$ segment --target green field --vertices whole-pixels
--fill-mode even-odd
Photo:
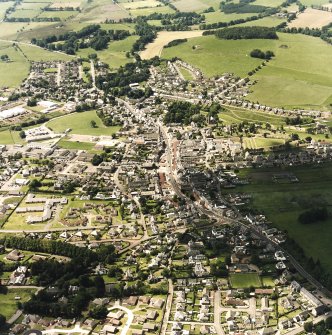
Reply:
[[[27,301],[30,300],[31,296],[35,291],[34,289],[24,289],[16,288],[14,289],[9,289],[7,294],[0,294],[0,314],[4,315],[5,316],[7,320],[16,312],[17,308],[17,303],[18,301],[22,303]],[[15,300],[16,295],[17,297],[21,297],[21,299],[19,300]]]
[[[0,143],[1,145],[14,144],[23,144],[24,142],[19,136],[19,132],[15,131],[3,130],[5,131],[0,131]]]
[[[0,62],[0,87],[6,86],[11,87],[17,86],[27,77],[29,73],[30,65],[29,61],[34,60],[34,61],[45,60],[70,60],[72,57],[59,53],[55,53],[35,47],[26,45],[18,44],[19,45],[14,47],[12,43],[0,42],[0,55],[4,54],[8,55],[11,61],[7,63],[8,62]]]
[[[261,287],[261,281],[259,275],[256,273],[233,273],[235,274],[230,274],[229,278],[230,282],[232,288],[242,288],[257,287]]]
[[[251,78],[259,82],[252,87],[253,91],[247,98],[253,101],[272,106],[315,108],[327,107],[332,101],[332,69],[329,65],[332,55],[332,48],[327,44],[318,38],[303,35],[279,34],[279,40],[221,40],[211,36],[205,36],[191,39],[187,42],[171,48],[164,49],[162,55],[166,58],[178,57],[200,68],[208,76],[218,75],[228,72],[244,77],[253,69],[261,64],[261,60],[255,59],[249,56],[250,51],[256,48],[263,50],[272,50],[277,56]]]
[[[328,206],[332,206],[332,164],[328,164],[315,167],[306,166],[280,169],[258,170],[249,170],[240,172],[245,176],[251,178],[251,183],[235,190],[251,194],[253,198],[251,206],[266,214],[268,219],[276,226],[282,230],[286,230],[290,236],[296,240],[298,244],[302,246],[307,256],[312,257],[316,260],[319,259],[324,267],[332,274],[332,248],[330,248],[330,238],[332,235],[332,218],[326,221],[305,225],[301,224],[297,221],[298,215],[309,208],[325,204]],[[272,178],[275,173],[283,173],[288,172],[292,173],[299,179],[299,183],[287,183],[289,182],[277,183],[273,182]]]
[[[98,51],[98,56],[100,60],[108,64],[112,70],[120,67],[124,65],[129,62],[133,62],[133,57],[127,58],[126,53],[130,51],[135,41],[137,40],[138,36],[130,36],[123,40],[117,41],[113,41],[109,43],[109,47],[105,50]],[[91,48],[88,48],[79,50],[78,55],[82,57],[88,57],[89,53],[90,55],[96,52]]]
[[[63,132],[70,127],[72,129],[71,133],[74,134],[92,135],[93,136],[106,135],[110,136],[118,131],[120,127],[108,127],[104,126],[102,122],[97,115],[95,111],[85,111],[87,112],[75,113],[62,117],[47,122],[47,126],[51,128],[54,132]],[[96,123],[97,127],[92,129],[90,123],[93,119]]]
[[[253,15],[249,13],[245,13],[237,14],[238,13],[226,14],[225,13],[218,11],[214,11],[216,12],[206,13],[204,14],[206,19],[206,23],[210,24],[211,23],[225,22],[229,22],[233,20],[240,19],[244,19]]]
[[[56,144],[60,147],[66,149],[85,150],[92,150],[95,145],[95,143],[86,142],[72,141],[65,140],[61,140]]]

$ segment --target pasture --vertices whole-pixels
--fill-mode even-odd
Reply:
[[[306,28],[304,27],[313,28],[321,28],[326,25],[327,25],[332,22],[332,12],[323,11],[310,8],[306,8],[304,12],[299,14],[295,20],[291,21],[288,25],[290,27],[301,28],[299,27]]]
[[[249,100],[272,106],[311,108],[328,108],[332,98],[332,69],[329,65],[332,55],[332,50],[330,46],[318,38],[303,35],[283,34],[278,34],[280,40],[221,40],[211,36],[205,36],[191,39],[187,42],[171,48],[163,49],[162,57],[170,59],[176,56],[201,69],[206,76],[210,77],[228,72],[244,77],[252,70],[261,64],[261,60],[249,57],[250,51],[256,48],[263,50],[272,50],[276,56],[264,67],[251,77],[258,82],[252,88],[253,92],[247,96]]]
[[[240,19],[244,19],[248,17],[252,16],[252,14],[245,13],[241,13],[237,14],[238,13],[226,14],[225,13],[218,11],[214,11],[216,12],[205,13],[206,23],[210,24],[212,23],[225,22],[229,22],[233,20]]]
[[[203,10],[208,8],[209,6],[204,1],[200,0],[176,0],[172,1],[172,3],[178,10],[182,12],[199,11],[203,11]]]
[[[298,179],[299,183],[275,183],[272,178],[275,173],[280,173],[280,168],[271,169],[247,170],[241,171],[241,175],[251,179],[250,185],[241,186],[241,192],[250,193],[253,198],[250,206],[257,209],[266,215],[268,219],[272,221],[273,225],[282,230],[287,231],[289,236],[295,240],[304,250],[307,256],[312,256],[315,260],[319,259],[324,267],[332,274],[332,248],[329,248],[330,242],[330,236],[332,236],[332,217],[326,221],[305,225],[299,223],[297,219],[299,214],[308,209],[317,206],[325,205],[332,206],[332,164],[328,163],[323,165],[313,166],[289,167],[282,169],[282,173],[293,173]]]
[[[202,31],[179,31],[169,32],[163,31],[158,33],[157,38],[151,43],[146,46],[146,49],[141,52],[140,55],[142,59],[149,59],[154,57],[155,56],[160,56],[163,49],[165,45],[166,45],[170,42],[176,39],[191,38],[195,37],[200,36],[202,35]]]
[[[108,127],[104,126],[102,122],[97,115],[95,111],[85,111],[87,112],[75,113],[71,114],[48,121],[46,125],[54,131],[60,133],[65,131],[66,129],[70,128],[72,129],[71,134],[79,134],[96,136],[105,135],[110,136],[118,131],[121,127]],[[96,121],[96,128],[91,127],[90,121]]]
[[[244,288],[257,287],[261,287],[262,285],[259,275],[256,273],[232,273],[234,274],[230,274],[229,278],[230,284],[232,288]]]

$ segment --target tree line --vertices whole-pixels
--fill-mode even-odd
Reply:
[[[230,39],[234,40],[241,39],[278,39],[278,37],[275,28],[267,27],[254,26],[250,27],[234,27],[217,30],[215,33],[216,38],[231,40]]]

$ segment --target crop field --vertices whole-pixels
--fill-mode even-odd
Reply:
[[[37,17],[44,18],[52,18],[56,17],[62,19],[60,20],[65,20],[71,18],[73,18],[80,12],[76,11],[44,11]]]
[[[232,288],[242,288],[257,287],[261,287],[261,281],[259,275],[256,273],[233,273],[235,274],[230,274],[229,278]]]
[[[297,18],[289,23],[289,27],[294,27],[298,28],[301,27],[306,28],[304,27],[313,28],[321,28],[326,25],[327,25],[332,22],[332,12],[323,11],[310,8],[307,8],[304,12],[299,14]]]
[[[269,17],[265,17],[254,21],[248,22],[243,23],[236,26],[258,26],[271,27],[275,27],[284,22],[286,22],[286,19],[280,18],[275,16],[271,16]]]
[[[171,2],[173,3],[173,4],[178,10],[182,12],[197,11],[201,11],[208,8],[209,7],[204,1],[200,0],[175,0]]]
[[[144,8],[137,9],[133,9],[129,10],[130,15],[133,16],[146,16],[155,13],[166,14],[170,13],[174,13],[174,10],[168,6],[160,6],[156,7]]]
[[[127,10],[132,9],[137,9],[141,8],[154,7],[161,6],[162,4],[162,3],[156,0],[141,0],[143,1],[139,1],[122,3],[121,6],[122,7]]]
[[[71,133],[74,134],[92,135],[95,136],[106,135],[110,136],[118,131],[120,127],[108,127],[104,126],[102,122],[97,115],[95,111],[86,111],[88,112],[76,113],[72,114],[52,120],[50,120],[47,124],[53,131],[58,132],[63,132],[70,127],[72,129]],[[91,127],[90,122],[95,120],[96,124],[96,128]]]
[[[149,59],[154,57],[155,56],[160,56],[164,46],[168,44],[170,42],[176,39],[189,38],[197,37],[202,35],[202,31],[175,31],[173,32],[159,32],[157,38],[151,43],[147,45],[145,50],[142,51],[140,55],[142,59]]]
[[[246,97],[254,102],[258,101],[263,104],[274,106],[294,107],[315,108],[327,106],[331,103],[332,95],[332,69],[329,65],[332,55],[332,48],[320,39],[303,35],[279,34],[279,40],[239,40],[233,41],[217,39],[213,36],[207,36],[191,39],[187,42],[174,47],[163,49],[162,56],[168,59],[176,56],[201,69],[205,75],[210,77],[228,72],[244,77],[253,69],[261,64],[261,60],[249,57],[250,51],[254,49],[272,50],[277,56],[251,78],[258,81],[252,88],[253,92]]]
[[[325,205],[332,206],[332,163],[317,166],[307,166],[288,168],[282,169],[282,173],[291,173],[299,179],[299,183],[275,183],[272,178],[275,173],[281,173],[280,169],[258,170],[252,170],[242,171],[243,175],[251,179],[251,184],[241,187],[241,192],[249,193],[253,195],[252,207],[256,208],[263,213],[272,221],[273,225],[288,232],[289,236],[293,238],[304,250],[307,256],[312,256],[315,260],[319,259],[324,267],[332,274],[332,248],[330,248],[330,236],[332,236],[332,218],[329,218],[327,221],[304,225],[298,222],[298,215],[309,208]]]
[[[0,2],[0,20],[4,18],[5,11],[13,5],[13,3],[11,2]]]

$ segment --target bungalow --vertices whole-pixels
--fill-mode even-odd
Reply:
[[[115,334],[117,332],[118,328],[114,326],[110,325],[105,325],[102,329],[101,333],[105,335],[110,334]]]
[[[155,331],[156,329],[156,325],[152,323],[144,323],[143,326],[142,330],[144,331],[151,332]]]
[[[138,301],[138,297],[136,296],[131,296],[128,298],[123,300],[123,304],[126,304],[132,306],[136,306]]]
[[[164,300],[160,298],[152,298],[150,302],[150,306],[155,308],[160,309],[162,308],[164,304]]]
[[[148,311],[146,315],[146,319],[151,320],[155,320],[157,317],[158,316],[158,312],[155,310],[152,310]]]
[[[116,312],[109,312],[107,316],[109,318],[113,318],[119,320],[124,316],[124,312],[120,310]]]
[[[24,258],[24,254],[21,252],[17,250],[12,250],[11,252],[7,254],[6,259],[12,261],[17,262],[15,261],[20,261]]]

